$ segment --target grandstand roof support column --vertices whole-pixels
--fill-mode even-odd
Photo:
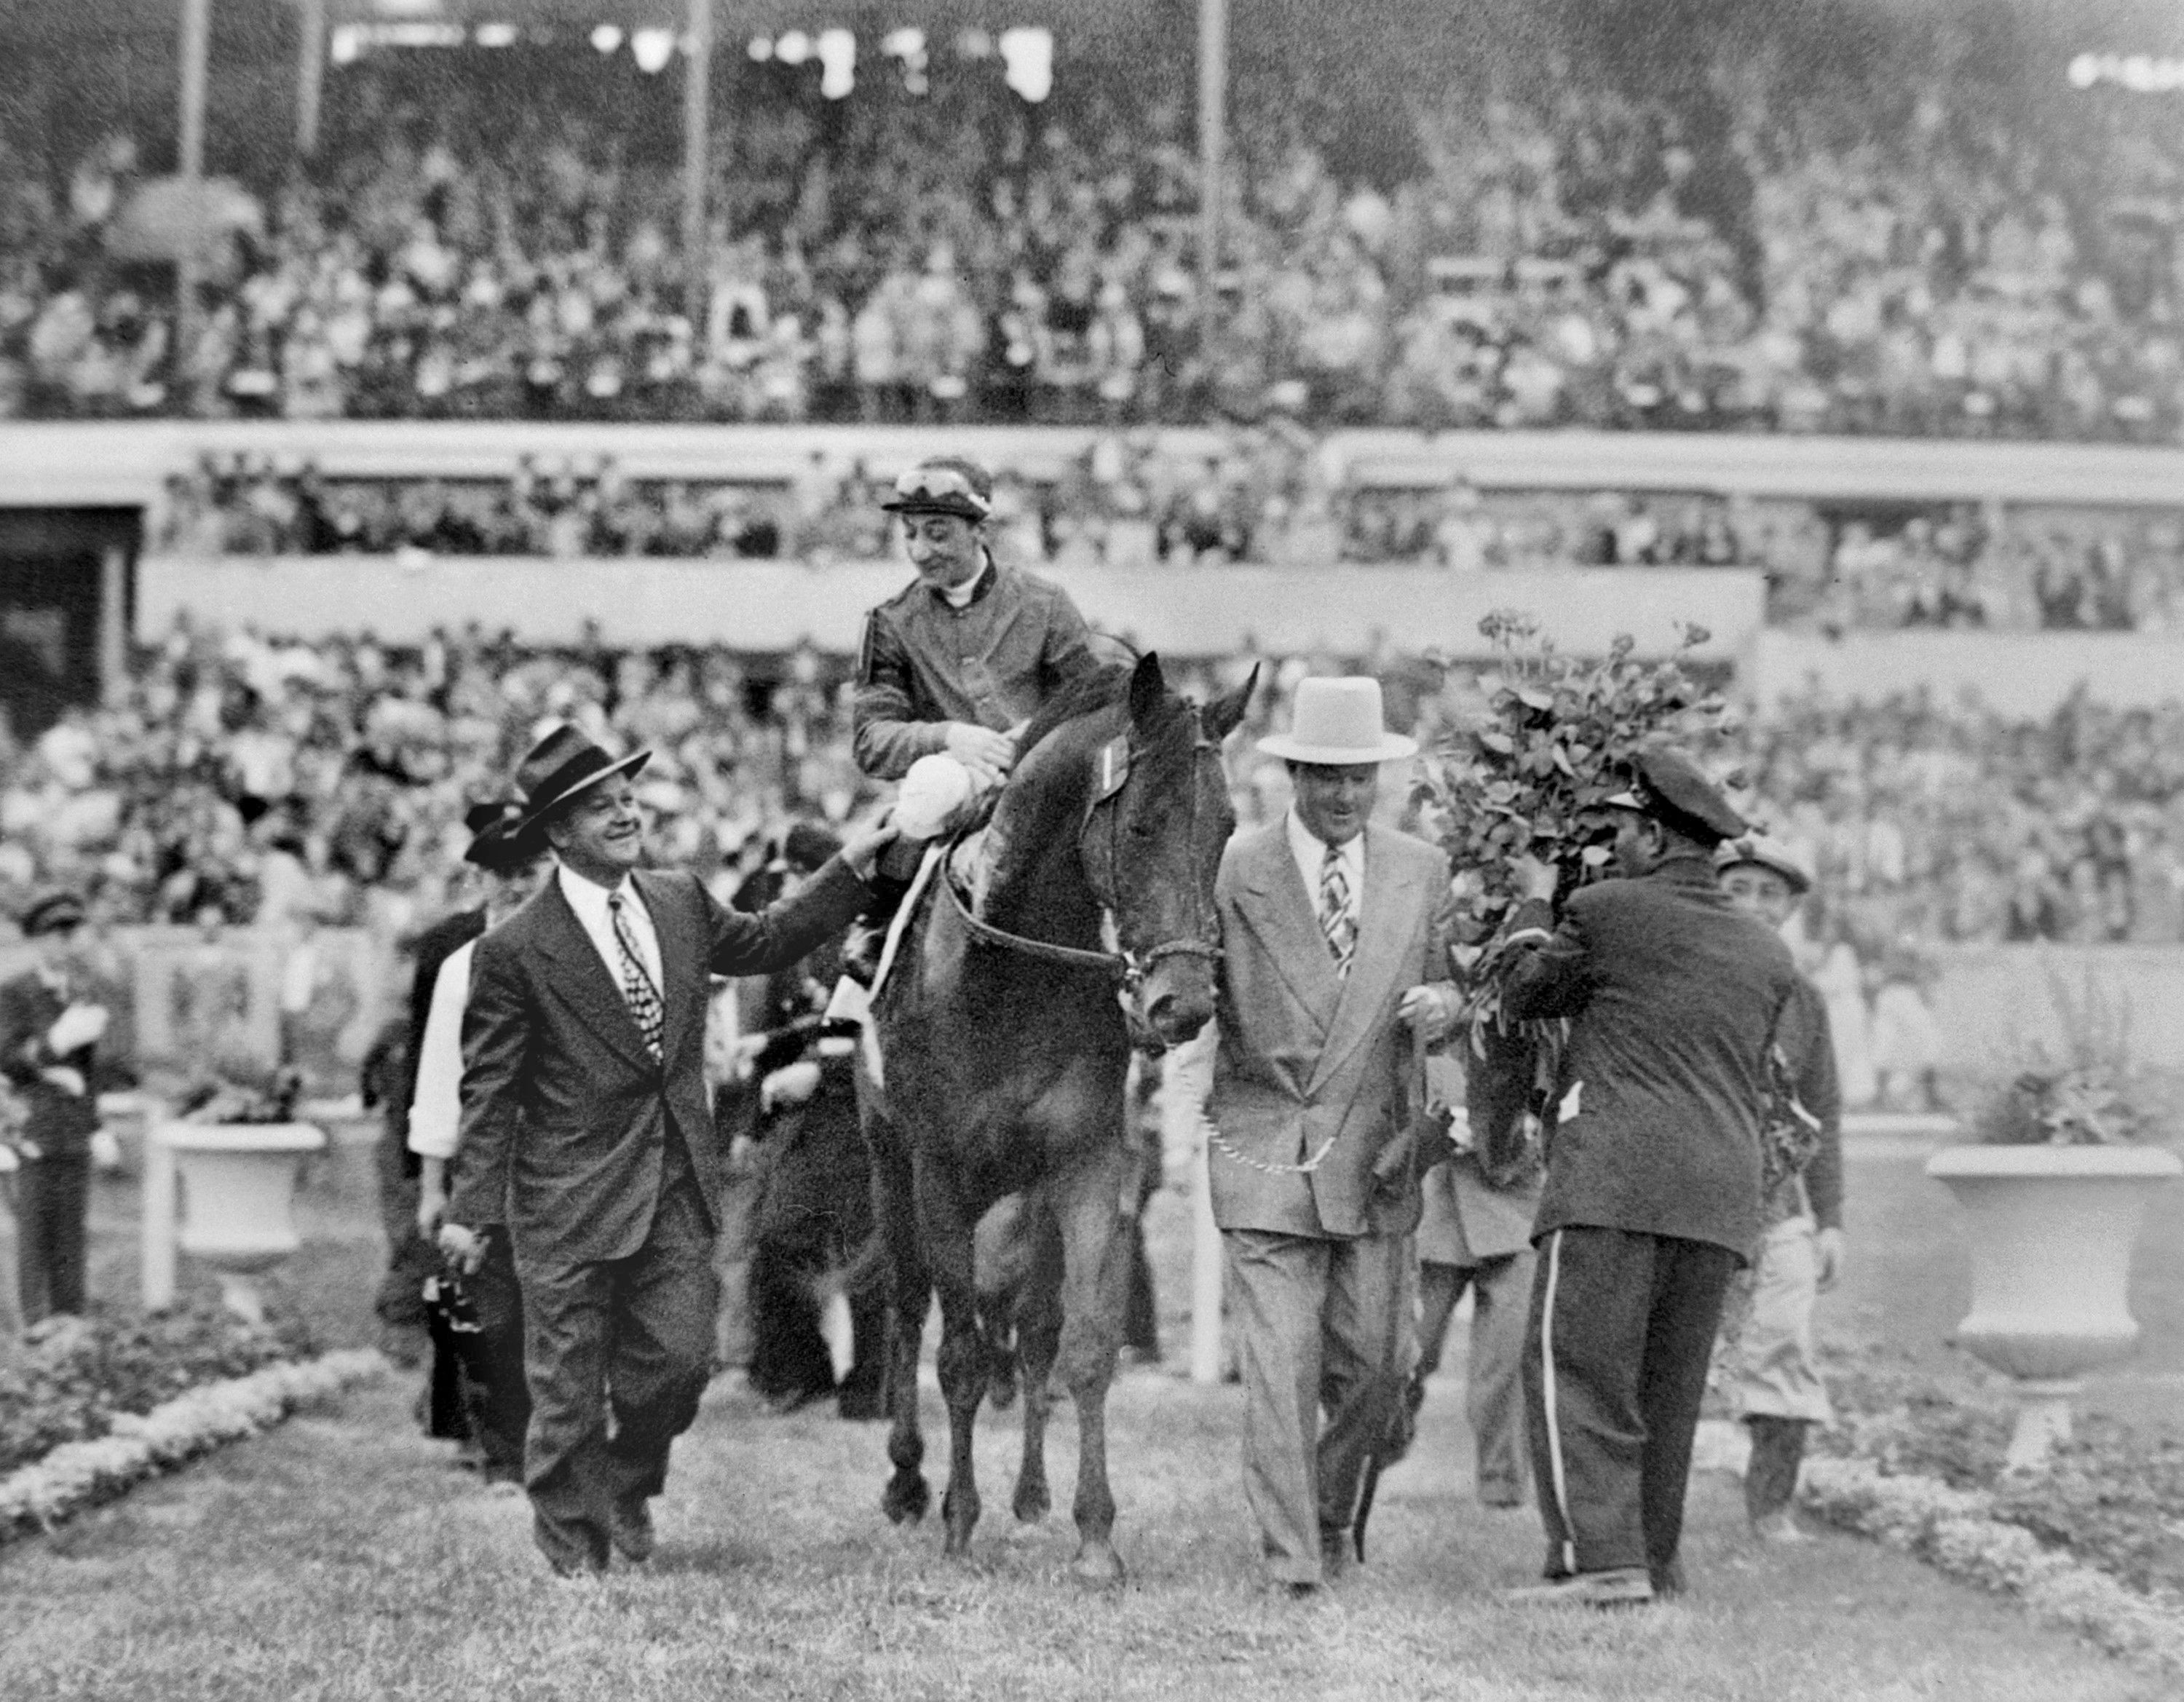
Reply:
[[[1199,0],[1199,138],[1201,163],[1200,255],[1198,272],[1201,335],[1210,340],[1214,328],[1221,248],[1223,160],[1225,147],[1225,92],[1227,64],[1228,0]]]
[[[209,33],[210,0],[181,0],[178,171],[182,181],[193,186],[203,179]],[[171,361],[177,381],[186,389],[198,340],[198,292],[199,265],[196,257],[187,255],[176,264],[176,335]]]
[[[308,159],[315,155],[318,146],[326,58],[326,0],[298,0],[298,53],[296,122],[296,143],[298,155]]]
[[[696,329],[704,327],[708,278],[708,202],[710,116],[710,86],[714,43],[713,0],[688,0],[684,104],[682,236],[687,279],[686,315]]]

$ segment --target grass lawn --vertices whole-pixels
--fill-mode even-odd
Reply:
[[[1371,1566],[1317,1603],[1275,1602],[1259,1591],[1237,1460],[1238,1393],[1144,1370],[1123,1377],[1111,1407],[1120,1542],[1133,1578],[1119,1595],[1084,1596],[1063,1575],[1073,1541],[1065,1516],[1023,1531],[1006,1514],[1015,1415],[982,1426],[981,1479],[989,1510],[969,1566],[944,1563],[934,1526],[897,1532],[878,1513],[883,1433],[816,1415],[763,1416],[723,1377],[677,1456],[652,1566],[583,1593],[550,1582],[530,1546],[521,1498],[481,1489],[410,1424],[410,1381],[385,1381],[0,1556],[0,1697],[126,1702],[370,1698],[1097,1697],[1713,1699],[2155,1702],[2169,1688],[1875,1545],[1831,1535],[1790,1556],[1746,1546],[1733,1483],[1702,1478],[1691,1498],[1690,1604],[1638,1615],[1530,1614],[1497,1605],[1492,1590],[1536,1572],[1540,1536],[1532,1515],[1485,1513],[1471,1500],[1458,1362],[1436,1383],[1417,1452],[1383,1482]],[[1949,1204],[1908,1160],[1852,1165],[1856,1274],[1829,1305],[1829,1327],[1896,1340],[1952,1370],[1940,1337],[1964,1310]],[[352,1153],[317,1166],[303,1204],[308,1248],[282,1285],[332,1346],[367,1339],[377,1256],[366,1166]],[[132,1200],[106,1185],[97,1216],[100,1288],[120,1299],[133,1276]],[[1180,1201],[1163,1194],[1153,1225],[1168,1341],[1181,1348],[1185,1257]],[[2141,1304],[2156,1354],[2178,1355],[2176,1307]],[[1049,1454],[1065,1503],[1075,1434],[1062,1407]],[[2161,1295],[2184,1294],[2174,1236],[2151,1265]],[[945,1423],[928,1393],[929,1436],[938,1450]]]

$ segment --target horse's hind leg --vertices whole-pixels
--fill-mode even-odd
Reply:
[[[1106,1469],[1104,1406],[1116,1364],[1128,1268],[1128,1242],[1119,1232],[1119,1199],[1128,1161],[1117,1130],[1055,1187],[1054,1203],[1059,1221],[1063,1256],[1063,1316],[1057,1365],[1073,1400],[1078,1425],[1078,1472],[1072,1511],[1080,1541],[1072,1571],[1084,1583],[1110,1586],[1122,1582],[1124,1569],[1111,1540],[1115,1508]]]
[[[889,1322],[885,1379],[887,1408],[891,1421],[887,1452],[894,1469],[883,1494],[883,1510],[897,1524],[921,1520],[929,1504],[929,1489],[920,1469],[924,1451],[919,1419],[918,1365],[932,1285],[920,1249],[911,1169],[901,1149],[901,1132],[876,1110],[867,1108],[865,1129],[872,1160],[872,1185],[876,1230],[887,1252]]]
[[[1020,1279],[1014,1311],[1024,1402],[1021,1463],[1011,1507],[1019,1521],[1034,1522],[1043,1518],[1051,1506],[1044,1452],[1046,1429],[1052,1403],[1050,1380],[1061,1331],[1062,1246],[1059,1226],[1050,1208],[1041,1199],[1029,1226],[1034,1254]]]

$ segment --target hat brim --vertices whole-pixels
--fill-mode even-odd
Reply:
[[[616,760],[527,807],[523,815],[512,824],[505,837],[512,845],[537,833],[547,816],[562,804],[604,781],[622,776],[635,776],[648,764],[653,754],[649,750],[640,750]]]
[[[1812,889],[1812,878],[1800,869],[1766,855],[1738,852],[1729,855],[1717,854],[1714,866],[1718,876],[1741,866],[1760,868],[1777,875],[1789,885],[1796,896],[1803,896]],[[1727,842],[1722,848],[1725,853],[1735,842]]]
[[[1317,745],[1301,743],[1285,734],[1269,735],[1256,741],[1258,751],[1291,762],[1319,766],[1359,766],[1407,759],[1416,755],[1419,748],[1417,740],[1400,734],[1384,733],[1377,745],[1365,748]]]

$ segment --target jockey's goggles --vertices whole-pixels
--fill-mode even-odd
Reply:
[[[885,511],[901,514],[936,514],[953,515],[976,522],[984,520],[991,513],[991,503],[977,491],[967,476],[955,467],[927,465],[912,468],[900,476],[895,482],[894,498],[881,505]]]

